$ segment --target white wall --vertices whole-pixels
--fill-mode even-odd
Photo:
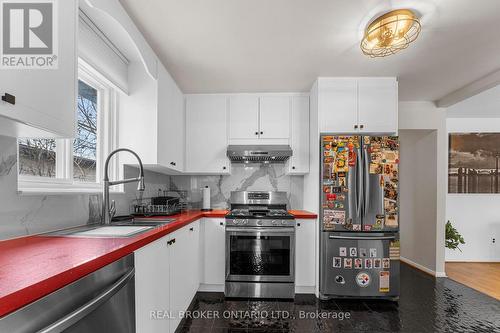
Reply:
[[[455,228],[461,233],[465,240],[465,244],[461,246],[462,253],[457,250],[453,251],[446,249],[446,261],[500,261],[500,248],[498,244],[500,233],[500,194],[447,194],[447,209],[446,218],[452,221]],[[447,118],[447,129],[449,133],[456,132],[500,132],[500,118],[485,118],[479,112],[478,117],[470,118]],[[473,104],[469,99],[450,108],[448,114],[455,116],[459,114],[463,115],[468,110],[469,114],[473,113],[475,108],[480,112],[483,106],[480,99],[474,97]],[[497,104],[498,116],[500,117],[500,97]],[[492,110],[489,102],[487,102],[488,110]],[[492,243],[495,237],[496,242]]]
[[[433,162],[437,157],[437,130],[400,130],[399,134],[400,140],[400,153],[401,157],[400,168],[400,221],[401,257],[405,258],[434,272],[436,264],[436,243],[437,195],[437,167]]]
[[[444,269],[445,256],[444,235],[444,228],[446,220],[446,202],[447,180],[446,174],[447,154],[446,109],[438,108],[431,102],[399,102],[399,127],[401,139],[401,169],[400,180],[402,193],[400,198],[401,212],[401,259],[406,261],[436,276],[445,276]]]

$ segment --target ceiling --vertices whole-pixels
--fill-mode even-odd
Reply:
[[[447,109],[447,117],[452,118],[496,118],[500,117],[500,85],[499,85],[460,102],[452,106]]]
[[[497,30],[500,19],[500,0],[398,0],[313,0],[150,0],[146,1],[120,0],[163,63],[185,93],[246,92],[289,92],[308,91],[317,76],[398,76],[400,85],[400,101],[423,100],[434,101],[500,68],[500,35]],[[414,9],[420,14],[423,27],[420,37],[407,49],[391,57],[373,59],[362,55],[359,44],[363,29],[373,16],[392,9],[404,7]]]

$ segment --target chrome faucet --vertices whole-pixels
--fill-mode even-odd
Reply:
[[[129,149],[125,148],[120,148],[111,152],[107,158],[105,164],[104,168],[103,191],[103,205],[102,210],[103,220],[104,224],[110,224],[111,220],[116,212],[116,208],[113,200],[112,206],[110,208],[109,201],[109,187],[111,186],[133,182],[138,182],[137,190],[141,192],[145,190],[144,175],[143,165],[141,160],[137,154],[133,151]],[[140,170],[138,178],[132,178],[121,180],[109,181],[108,168],[109,162],[112,156],[117,153],[123,151],[125,151],[130,153],[135,156],[139,163]]]

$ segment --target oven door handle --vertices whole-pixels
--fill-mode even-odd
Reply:
[[[295,232],[295,228],[291,227],[282,227],[258,228],[250,227],[252,228],[240,227],[227,227],[226,225],[226,232],[236,232],[253,233],[257,232],[272,233],[293,233]]]
[[[331,235],[330,234],[329,239],[334,239],[353,240],[391,240],[395,239],[395,236],[365,236],[367,237],[359,236],[335,236]]]

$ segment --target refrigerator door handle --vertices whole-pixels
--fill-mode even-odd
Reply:
[[[337,236],[331,235],[330,234],[329,239],[333,239],[352,240],[394,240],[395,238],[395,236],[365,236],[367,237],[359,236]]]
[[[368,213],[370,201],[369,199],[370,189],[370,185],[369,176],[370,178],[369,169],[369,163],[370,155],[366,146],[363,149],[363,158],[364,162],[363,175],[364,182],[363,180],[364,187],[363,194],[364,210],[363,216],[364,218],[367,211]]]
[[[356,216],[359,217],[361,216],[361,212],[363,204],[363,190],[362,192],[363,186],[363,158],[361,153],[361,149],[357,149],[357,161],[358,169],[357,167],[356,186]]]

